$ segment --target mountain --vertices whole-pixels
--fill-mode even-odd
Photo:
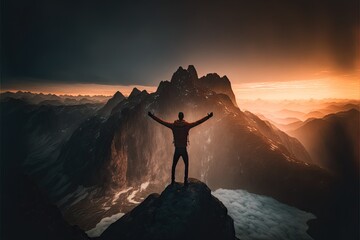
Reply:
[[[203,183],[195,179],[189,179],[189,184],[186,188],[181,184],[177,183],[173,185],[169,185],[160,195],[155,193],[148,196],[141,204],[114,223],[100,236],[100,240],[111,240],[120,239],[157,240],[162,239],[166,240],[187,239],[191,240],[194,239],[213,239],[236,240],[233,219],[227,215],[227,209],[219,200],[212,195],[210,189]]]
[[[278,124],[290,124],[300,121],[300,120],[296,118],[292,118],[290,117],[288,118],[272,118],[273,121]]]
[[[81,227],[95,227],[96,223],[84,223],[95,216],[100,219],[115,211],[125,212],[140,200],[143,183],[155,186],[165,186],[170,180],[170,171],[174,149],[171,131],[150,119],[147,114],[150,111],[167,121],[175,120],[179,111],[185,112],[185,120],[190,122],[198,120],[210,112],[214,112],[214,117],[190,131],[189,142],[190,169],[189,176],[197,178],[206,183],[212,189],[222,188],[246,190],[250,192],[270,196],[280,201],[314,213],[321,220],[329,216],[321,215],[333,208],[341,212],[344,207],[334,200],[341,196],[334,187],[336,179],[326,169],[318,167],[311,159],[301,143],[250,112],[242,112],[232,99],[233,93],[225,78],[214,75],[199,78],[194,67],[190,66],[186,69],[180,67],[173,75],[169,81],[162,81],[154,94],[134,89],[128,98],[116,102],[114,108],[108,107],[104,116],[98,113],[99,105],[89,104],[63,105],[59,106],[34,104],[24,100],[7,98],[0,102],[1,120],[1,155],[3,171],[10,169],[19,169],[34,178],[42,191],[54,202],[60,206],[66,219],[70,219]],[[178,166],[176,178],[182,179],[183,165],[181,161]],[[117,199],[125,191],[128,195],[123,204],[117,204]],[[335,215],[328,217],[339,225],[344,218],[337,220]],[[212,80],[217,84],[209,84]]]
[[[219,94],[221,93],[227,95],[231,100],[233,104],[233,105],[237,106],[236,99],[231,87],[231,84],[227,76],[220,77],[218,74],[214,73],[210,73],[205,76],[201,77],[196,83],[199,87],[207,88]],[[190,65],[187,71],[195,71],[196,72],[195,68],[191,65]],[[189,69],[190,67],[192,69],[190,70]]]
[[[302,120],[305,114],[304,112],[293,110],[286,109],[282,109],[282,110],[276,112],[273,114],[279,118],[296,118]]]
[[[64,163],[65,172],[77,185],[90,186],[97,185],[109,190],[138,185],[148,181],[161,185],[168,182],[173,152],[171,131],[153,121],[147,115],[148,110],[168,121],[175,120],[179,111],[184,112],[187,121],[194,121],[204,116],[209,112],[214,112],[214,117],[191,131],[189,141],[190,170],[189,175],[203,180],[212,188],[240,188],[271,196],[287,203],[303,207],[312,204],[313,194],[320,195],[331,177],[323,170],[312,164],[304,148],[299,142],[250,113],[244,113],[232,102],[231,98],[223,93],[218,93],[207,87],[201,87],[202,78],[197,78],[193,68],[184,69],[180,67],[173,75],[170,81],[162,81],[155,92],[150,94],[145,91],[136,91],[115,106],[107,120],[95,116],[83,122],[64,146],[58,160]],[[177,178],[182,178],[179,170]],[[308,178],[298,177],[304,175]]]
[[[96,104],[100,106],[110,97],[106,96],[87,96],[89,95],[84,96],[80,95],[76,96],[66,95],[46,94],[40,93],[25,92],[21,91],[13,92],[8,91],[6,92],[0,93],[0,101],[3,101],[9,98],[15,99],[19,99],[27,102],[31,104],[53,105],[57,106],[62,105],[69,105],[92,104]]]
[[[98,113],[102,115],[108,116],[111,112],[113,108],[117,105],[123,100],[125,99],[125,97],[121,92],[117,91],[113,96],[113,97],[109,99],[105,105],[100,109],[99,109]]]
[[[296,137],[302,142],[309,152],[313,159],[318,164],[332,172],[336,179],[336,184],[332,195],[326,203],[331,211],[327,211],[321,213],[322,219],[326,219],[321,230],[311,232],[312,235],[320,239],[359,239],[359,233],[358,229],[360,216],[359,215],[359,181],[359,144],[360,140],[359,111],[355,109],[328,115],[320,119],[314,119],[309,121],[301,127],[290,133],[291,135]],[[324,229],[337,229],[335,234]],[[309,224],[316,226],[320,222]]]
[[[327,114],[322,113],[324,112],[318,111],[312,111],[308,113],[304,116],[305,119],[314,118],[321,118],[325,116]]]
[[[298,122],[294,122],[289,124],[280,124],[272,123],[276,126],[283,131],[287,133],[290,131],[292,131],[302,126],[303,124],[304,126],[304,122],[300,121],[296,121]]]
[[[280,130],[269,122],[262,120],[257,116],[251,112],[245,111],[246,115],[253,120],[253,125],[255,125],[258,130],[265,136],[274,141],[278,144],[277,147],[283,147],[282,151],[287,152],[294,158],[310,164],[313,163],[312,159],[303,146],[296,138],[291,137],[285,133]],[[271,145],[275,148],[277,146]]]
[[[330,170],[338,174],[348,174],[359,169],[359,140],[360,136],[359,127],[359,111],[355,109],[352,109],[347,111],[328,115],[320,119],[314,119],[309,121],[294,131],[290,132],[290,134],[300,140],[308,150],[313,159],[321,166]]]
[[[12,92],[5,92],[0,94],[0,99],[3,100],[7,98],[22,99],[29,102],[30,103],[37,104],[44,101],[49,100],[56,101],[61,101],[61,98],[58,96],[54,94],[44,94],[42,93],[36,94],[29,92],[17,91],[16,93]]]

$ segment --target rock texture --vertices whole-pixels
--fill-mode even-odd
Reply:
[[[227,215],[227,209],[218,199],[211,195],[211,191],[205,184],[198,180],[194,179],[190,179],[188,187],[178,183],[169,186],[160,194],[151,194],[137,207],[113,224],[101,235],[100,239],[109,240],[121,239],[125,240],[130,239],[163,240],[188,239],[220,239],[225,240],[236,239],[232,217]]]
[[[220,77],[218,74],[214,73],[210,73],[205,76],[201,77],[197,83],[198,86],[204,87],[210,89],[215,92],[219,94],[224,94],[228,96],[231,100],[231,101],[234,106],[238,106],[237,105],[236,99],[231,87],[231,84],[227,76]]]

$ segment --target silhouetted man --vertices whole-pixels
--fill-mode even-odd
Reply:
[[[179,119],[171,123],[164,121],[156,116],[150,112],[147,114],[156,121],[165,126],[171,129],[173,133],[175,149],[172,166],[172,173],[171,184],[174,184],[175,180],[175,169],[180,156],[182,157],[185,165],[185,170],[184,183],[185,187],[188,183],[187,181],[188,177],[188,158],[187,147],[189,130],[194,127],[204,122],[213,116],[212,112],[205,117],[193,123],[189,123],[184,120],[184,114],[181,112],[179,112],[178,117]]]

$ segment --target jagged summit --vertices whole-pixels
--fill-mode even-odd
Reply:
[[[164,239],[168,240],[183,239],[217,239],[232,240],[236,239],[235,234],[233,221],[231,217],[227,215],[227,209],[219,200],[212,195],[210,189],[202,182],[196,179],[189,179],[189,185],[186,187],[179,183],[172,185],[168,185],[161,195],[157,194],[150,194],[143,202],[112,225],[99,237],[104,240],[121,239],[155,240]]]
[[[216,92],[225,94],[229,96],[232,102],[235,106],[237,106],[236,99],[234,94],[232,90],[230,81],[225,74],[222,78],[216,73],[210,73],[205,76],[201,77],[197,83],[199,86],[211,89],[211,90]]]
[[[192,87],[194,86],[194,82],[195,80],[192,74],[194,74],[193,70],[197,71],[195,70],[194,66],[193,69],[191,68],[190,67],[191,71],[189,71],[185,69],[180,66],[176,72],[173,75],[171,79],[171,83],[175,84],[178,87],[182,87],[187,88]]]
[[[232,90],[230,80],[225,76],[221,77],[216,73],[210,73],[204,76],[199,79],[196,69],[193,65],[189,65],[187,70],[180,66],[176,72],[173,75],[170,82],[179,88],[189,89],[193,89],[194,87],[198,87],[208,89],[215,92],[227,95],[231,100],[234,106],[237,106],[235,95]],[[165,85],[162,81],[160,84]]]
[[[117,91],[113,96],[112,98],[124,98],[124,95],[119,91]]]
[[[198,80],[198,75],[196,70],[194,66],[193,65],[189,65],[187,69],[187,70],[189,73],[191,77],[194,81],[197,80]]]
[[[141,92],[138,88],[134,87],[129,96],[129,98],[135,97],[136,96],[141,93]]]
[[[109,99],[105,105],[98,111],[98,114],[102,115],[107,116],[111,113],[112,109],[122,101],[126,98],[125,97],[121,92],[117,91],[113,96],[113,97]]]
[[[133,101],[138,102],[147,95],[148,95],[148,92],[146,90],[140,91],[139,89],[135,88],[134,88],[130,94],[128,98],[129,101]]]

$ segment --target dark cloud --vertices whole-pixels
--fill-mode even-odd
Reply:
[[[358,1],[314,1],[310,0],[300,1],[240,1],[109,1],[89,0],[85,1],[49,0],[3,0],[2,17],[3,30],[2,34],[3,86],[7,86],[15,79],[33,79],[56,82],[91,82],[107,84],[152,84],[169,76],[174,69],[183,62],[195,59],[206,62],[209,58],[227,61],[244,61],[251,59],[267,62],[273,59],[297,63],[320,57],[331,60],[339,69],[348,70],[354,69],[358,50]]]

